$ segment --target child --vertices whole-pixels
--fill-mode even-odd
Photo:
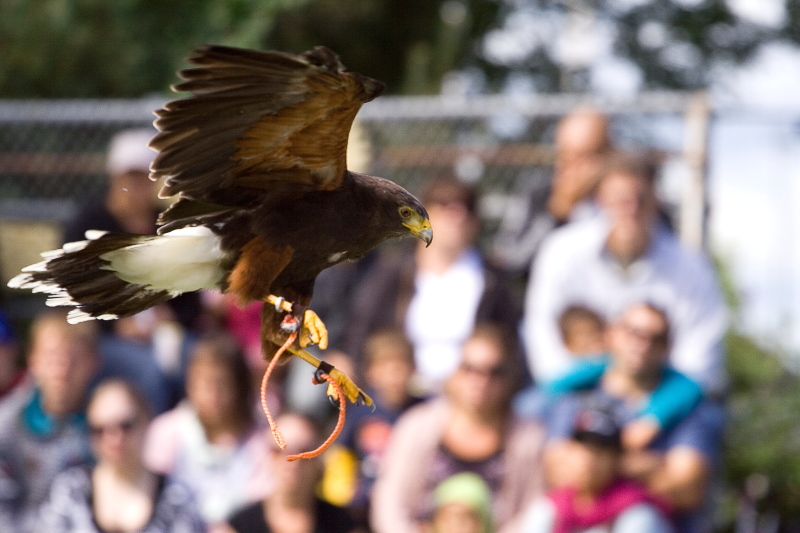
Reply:
[[[590,308],[579,305],[573,305],[566,308],[559,317],[558,324],[563,343],[573,357],[587,357],[602,354],[605,350],[604,332],[606,324],[604,318]]]
[[[415,370],[413,347],[410,342],[400,330],[381,330],[367,339],[364,349],[364,363],[365,391],[373,397],[375,404],[374,410],[364,409],[352,409],[348,411],[348,416],[339,441],[344,447],[330,454],[336,458],[326,461],[326,474],[323,480],[323,487],[328,486],[328,480],[334,477],[327,474],[336,468],[336,479],[353,479],[356,486],[331,488],[322,492],[327,500],[340,505],[348,505],[358,519],[367,518],[368,496],[377,474],[380,460],[387,445],[393,425],[404,411],[423,400],[409,393],[410,382]],[[343,465],[352,470],[349,474],[342,472]],[[353,468],[357,469],[358,473],[352,473]]]
[[[588,307],[580,305],[571,305],[562,312],[557,321],[563,343],[575,361],[575,367],[580,368],[579,372],[569,372],[565,377],[566,381],[558,380],[558,387],[550,388],[551,383],[536,383],[522,391],[514,400],[514,409],[522,417],[536,420],[547,419],[555,399],[563,393],[590,387],[599,380],[598,367],[592,363],[605,352],[605,320],[597,313]],[[588,371],[579,364],[589,361]]]
[[[485,481],[475,473],[469,472],[461,472],[446,479],[439,484],[434,491],[434,496],[436,509],[430,525],[430,533],[492,533],[493,529],[491,513],[491,492]]]
[[[673,531],[666,517],[666,509],[647,494],[642,487],[619,477],[619,464],[622,452],[621,429],[612,413],[599,407],[587,405],[576,414],[571,435],[563,460],[568,460],[570,468],[558,486],[545,497],[535,502],[526,514],[523,526],[524,533],[576,533],[585,531],[619,533],[635,532],[662,533]]]

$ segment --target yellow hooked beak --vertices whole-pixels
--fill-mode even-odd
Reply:
[[[430,222],[428,219],[414,212],[412,216],[408,222],[404,222],[402,225],[409,229],[409,230],[412,235],[426,243],[426,247],[429,246],[433,238],[433,234]]]

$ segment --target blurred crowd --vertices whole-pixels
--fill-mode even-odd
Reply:
[[[713,267],[704,253],[682,246],[657,195],[658,162],[647,154],[618,149],[611,141],[607,116],[581,108],[562,119],[555,132],[556,159],[551,182],[517,190],[527,205],[524,212],[509,213],[491,247],[479,249],[481,198],[475,188],[449,176],[433,176],[421,195],[436,235],[430,247],[409,242],[377,251],[357,263],[343,263],[321,273],[311,305],[330,329],[330,349],[320,356],[348,373],[375,399],[375,409],[351,406],[340,439],[319,458],[287,463],[286,454],[315,448],[333,427],[337,414],[322,388],[311,384],[313,369],[299,360],[278,368],[266,393],[289,449],[281,451],[273,441],[255,393],[266,365],[259,343],[260,303],[241,308],[220,293],[188,294],[130,318],[70,325],[60,307],[36,315],[24,339],[0,315],[0,532],[119,532],[428,533],[711,532],[715,492],[719,480],[726,383],[721,345],[727,313]],[[65,242],[82,240],[87,230],[154,233],[160,205],[148,176],[150,130],[130,130],[116,135],[108,151],[108,194],[89,205],[64,229]],[[524,295],[512,289],[511,278],[526,280]]]

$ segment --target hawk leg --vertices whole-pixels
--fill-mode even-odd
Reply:
[[[307,308],[304,312],[299,339],[300,346],[304,348],[309,345],[318,345],[320,349],[325,350],[328,345],[328,334],[326,326],[315,312]],[[279,296],[269,295],[265,301],[278,309],[291,314],[293,309],[292,303]]]
[[[322,368],[339,386],[347,399],[353,403],[360,404],[373,405],[372,399],[364,392],[342,371],[327,364],[303,349],[310,344],[318,344],[321,349],[327,348],[328,340],[327,328],[314,311],[306,309],[304,313],[299,339],[300,347],[290,346],[287,351],[305,361],[318,369]],[[293,304],[281,297],[270,295],[264,300],[269,304],[274,305],[276,309],[281,310],[292,316]],[[333,386],[329,385],[326,393],[334,399],[338,396]]]
[[[303,349],[292,346],[288,348],[289,352],[319,369],[321,368],[338,384],[346,398],[352,403],[371,406],[373,403],[372,399],[362,390],[342,371],[322,361]],[[327,393],[330,396],[336,398],[337,394],[333,387],[329,385]],[[330,371],[326,371],[326,364]]]

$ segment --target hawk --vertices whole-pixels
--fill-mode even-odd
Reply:
[[[74,306],[67,318],[71,322],[93,319],[107,320],[130,316],[186,292],[217,288],[243,302],[264,301],[261,332],[263,350],[284,344],[294,330],[300,334],[287,351],[318,367],[325,364],[303,349],[310,344],[327,345],[326,327],[309,307],[316,277],[322,270],[345,260],[356,260],[386,239],[413,235],[429,245],[433,235],[426,210],[416,198],[392,181],[346,170],[346,150],[349,130],[360,107],[378,96],[385,87],[380,82],[346,70],[335,53],[322,46],[298,55],[205,45],[188,58],[193,66],[178,73],[183,80],[172,88],[193,95],[170,102],[155,112],[157,133],[149,144],[157,153],[151,167],[150,179],[165,179],[159,197],[176,199],[159,217],[158,235],[145,236],[88,231],[84,241],[65,244],[62,249],[43,253],[44,261],[25,268],[8,286],[47,293],[49,306]],[[335,369],[330,374],[350,401],[371,401],[347,376]]]

